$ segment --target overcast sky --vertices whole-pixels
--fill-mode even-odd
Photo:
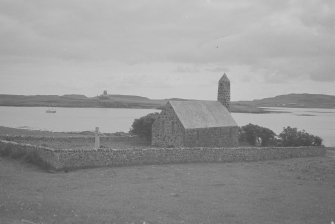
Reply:
[[[218,80],[225,71],[232,82],[232,100],[248,100],[290,93],[318,93],[335,95],[335,0],[329,0],[149,0],[53,0],[0,0],[0,94],[63,94],[74,93],[94,96],[106,89],[110,94],[131,94],[145,96],[152,98],[170,98],[175,97],[199,99],[216,99]]]

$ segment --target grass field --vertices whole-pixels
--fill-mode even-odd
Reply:
[[[29,130],[21,129],[5,127],[0,126],[0,140],[13,141],[19,143],[48,147],[56,149],[83,149],[90,150],[94,148],[95,140],[94,133],[90,132],[80,132],[76,133],[62,132],[53,132],[47,131]],[[100,137],[100,143],[101,147],[119,149],[126,149],[139,148],[150,147],[151,143],[146,140],[135,136],[131,136],[126,133],[107,133]]]
[[[275,161],[240,163],[198,164],[106,168],[79,170],[67,173],[49,173],[41,170],[31,165],[14,160],[0,158],[0,224],[25,223],[109,223],[166,223],[170,224],[177,223],[255,223],[259,224],[280,223],[325,223],[330,224],[335,218],[335,152],[328,152],[327,157],[304,158]]]
[[[261,224],[276,223],[325,223],[330,224],[331,220],[335,220],[335,150],[330,150],[325,157],[302,158],[277,161],[234,163],[189,164],[88,169],[69,172],[49,173],[23,161],[0,157],[0,224],[47,224],[52,223],[71,224],[112,223],[145,224],[156,223],[161,224],[188,223],[192,224],[203,223]],[[15,137],[17,141],[39,145],[44,144],[60,147],[81,147],[93,143],[93,139],[86,138],[93,133],[60,133],[33,131],[0,127],[0,136],[7,138]],[[132,144],[137,145],[137,139],[125,146],[125,141],[116,141],[108,141],[114,147],[128,147]]]

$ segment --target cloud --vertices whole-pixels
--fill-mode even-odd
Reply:
[[[178,65],[176,69],[175,68],[174,72],[181,73],[196,73],[200,72],[200,70],[197,66],[193,65]]]
[[[324,82],[334,82],[335,80],[335,72],[334,74],[335,69],[335,65],[333,62],[335,61],[335,57],[333,57],[328,59],[327,59],[319,64],[316,65],[315,68],[308,73],[313,81]]]
[[[94,3],[87,0],[62,0],[55,2],[36,1],[30,2],[19,0],[1,0],[1,21],[4,26],[10,22],[10,30],[2,29],[2,45],[9,53],[21,55],[28,53],[32,56],[41,57],[73,58],[93,60],[94,59],[113,59],[132,62],[163,61],[174,61],[170,57],[186,54],[191,61],[199,62],[187,53],[197,53],[197,47],[203,43],[209,43],[214,39],[227,34],[238,33],[253,22],[257,21],[257,17],[269,14],[278,4],[274,5],[271,10],[269,3],[254,5],[245,0],[237,2],[233,1],[227,1],[223,4],[219,1],[152,1],[112,1],[100,0]]]
[[[320,83],[334,82],[335,36],[335,2],[331,0],[224,0],[173,0],[169,1],[157,0],[126,0],[122,1],[110,0],[64,0],[50,1],[0,0],[0,77],[17,76],[29,76],[35,77],[38,72],[40,82],[57,73],[58,77],[66,80],[68,76],[88,78],[92,74],[104,81],[94,82],[97,88],[103,87],[107,82],[118,83],[119,89],[143,86],[168,89],[175,85],[187,85],[192,74],[195,84],[200,88],[204,85],[208,86],[216,82],[212,75],[230,71],[233,81],[246,82],[252,80],[272,84],[278,83],[285,84],[309,80]],[[113,76],[132,77],[114,80]],[[88,87],[92,82],[82,83],[82,86]]]
[[[223,73],[221,74],[229,72],[231,70],[227,67],[220,66],[216,66],[212,67],[214,66],[206,68],[207,71],[215,73]]]
[[[335,2],[330,0],[321,0],[317,1],[299,1],[302,6],[303,6],[303,10],[298,10],[298,15],[303,23],[303,24],[307,26],[315,29],[320,32],[326,32],[333,33],[335,30],[335,12],[334,10],[335,6]]]

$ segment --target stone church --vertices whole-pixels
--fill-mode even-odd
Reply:
[[[237,124],[230,113],[230,82],[225,73],[219,81],[218,94],[218,101],[201,101],[197,100],[183,101],[169,101],[160,114],[157,120],[153,123],[152,130],[152,145],[164,147],[228,147],[237,146],[238,142],[238,128]]]

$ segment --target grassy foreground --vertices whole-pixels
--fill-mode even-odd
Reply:
[[[0,157],[0,224],[37,224],[48,223],[80,224],[103,223],[110,224],[114,223],[143,224],[160,223],[164,224],[185,223],[195,224],[200,223],[230,223],[234,224],[249,223],[265,224],[272,223],[331,223],[335,218],[335,150],[329,150],[326,157],[302,158],[274,161],[231,163],[189,164],[103,168],[80,170],[67,173],[62,172],[50,173],[42,170],[33,165],[25,162],[31,158],[17,156],[16,160],[6,157]],[[91,133],[62,133],[31,131],[0,127],[0,136],[10,137],[23,135],[25,140],[36,141],[49,139],[48,144],[57,144],[58,140],[68,138],[74,140],[88,137]],[[54,136],[57,141],[53,142]]]
[[[25,223],[85,223],[89,224],[94,223],[165,223],[169,224],[180,223],[257,223],[261,224],[276,223],[330,223],[335,217],[335,154],[331,152],[325,157],[303,158],[286,160],[245,163],[189,164],[111,168],[102,168],[76,171],[68,173],[47,173],[31,165],[19,161],[0,158],[0,224]]]

